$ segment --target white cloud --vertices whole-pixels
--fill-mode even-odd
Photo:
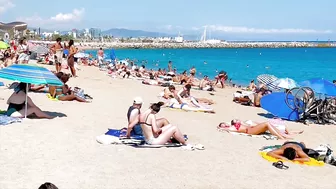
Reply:
[[[80,9],[75,9],[70,13],[60,13],[55,16],[51,17],[50,20],[60,22],[68,22],[77,21],[81,21],[81,20],[83,17],[85,10],[86,9],[82,8]]]
[[[274,29],[255,28],[241,27],[225,26],[219,25],[208,25],[207,28],[208,30],[221,32],[230,33],[242,33],[261,34],[302,34],[327,33],[334,33],[330,30],[324,30],[304,29],[294,28]],[[193,27],[192,30],[201,30],[205,27]]]
[[[13,0],[0,0],[0,14],[1,14],[7,11],[7,10],[12,8],[15,7],[15,3],[14,5]]]
[[[49,18],[44,18],[40,17],[36,12],[33,16],[29,17],[23,17],[17,18],[17,21],[22,21],[27,23],[30,25],[34,26],[43,24],[49,26],[61,26],[61,24],[67,24],[75,22],[80,22],[84,16],[85,10],[86,9],[83,8],[79,9],[75,9],[70,13],[59,13],[56,15]]]

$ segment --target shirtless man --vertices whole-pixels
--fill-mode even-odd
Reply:
[[[213,89],[211,85],[211,83],[208,76],[204,76],[202,80],[201,80],[199,84],[199,88],[200,90],[209,91],[213,91]]]
[[[63,48],[61,42],[61,38],[57,38],[56,41],[57,42],[53,45],[52,45],[50,49],[54,55],[55,64],[56,68],[56,73],[60,72],[62,67],[61,67],[63,56]]]

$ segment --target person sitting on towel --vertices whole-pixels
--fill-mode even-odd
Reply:
[[[266,154],[268,155],[275,158],[285,160],[291,160],[305,162],[311,161],[309,157],[304,151],[306,148],[305,144],[302,142],[287,141],[279,148],[269,152]]]
[[[141,107],[142,107],[143,101],[141,97],[135,97],[133,101],[133,105],[129,107],[127,114],[128,123],[129,125],[127,129],[127,133],[126,136],[129,137],[133,134],[134,135],[142,135],[142,130],[140,124],[137,122],[134,126],[133,124],[131,128],[129,124],[135,121],[138,121]]]
[[[132,135],[143,135],[141,125],[139,122],[140,109],[141,109],[143,102],[142,98],[140,97],[136,97],[135,99],[134,97],[133,105],[130,107],[129,108],[127,113],[128,123],[127,132],[126,137],[128,138]],[[168,120],[164,118],[159,118],[161,119],[157,119],[157,125],[160,127],[162,127],[169,124],[169,122]]]
[[[9,104],[6,114],[8,116],[14,117],[18,117],[22,118],[26,116],[25,115],[29,116],[33,114],[35,114],[36,117],[50,119],[55,118],[45,113],[38,107],[34,104],[32,100],[27,94],[29,86],[27,83],[22,83],[22,82],[18,84],[14,90],[14,92],[9,98],[7,102],[7,104]],[[27,107],[27,112],[26,109],[26,105]]]
[[[162,119],[158,119],[156,118],[156,114],[160,112],[161,106],[165,105],[164,104],[163,102],[159,102],[151,105],[149,109],[142,113],[140,113],[139,120],[139,122],[143,131],[143,134],[145,138],[146,143],[152,145],[163,145],[165,144],[173,137],[179,142],[183,145],[187,145],[187,143],[183,135],[179,129],[175,126],[171,125],[172,124],[163,125]],[[136,123],[136,121],[133,122]]]
[[[175,97],[177,93],[176,94],[176,89],[174,85],[170,85],[169,87],[165,88],[163,92],[164,94],[163,93],[163,98],[168,99],[175,98]]]

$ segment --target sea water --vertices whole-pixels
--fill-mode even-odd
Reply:
[[[200,77],[207,75],[213,78],[219,71],[223,70],[227,72],[229,76],[234,82],[242,84],[247,84],[261,74],[271,74],[281,78],[288,77],[293,79],[298,82],[313,78],[322,78],[330,80],[336,79],[335,73],[336,69],[336,48],[239,48],[233,49],[115,49],[115,56],[120,60],[128,58],[128,59],[135,60],[137,65],[144,65],[149,69],[167,68],[168,61],[172,61],[179,74],[185,70],[189,71],[192,66],[195,66],[197,70],[197,76]],[[108,59],[111,50],[109,48],[104,51]],[[88,50],[86,52],[96,56],[96,50]]]

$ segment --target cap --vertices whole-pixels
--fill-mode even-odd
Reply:
[[[136,97],[133,99],[133,103],[136,104],[143,104],[143,101],[141,97]]]

